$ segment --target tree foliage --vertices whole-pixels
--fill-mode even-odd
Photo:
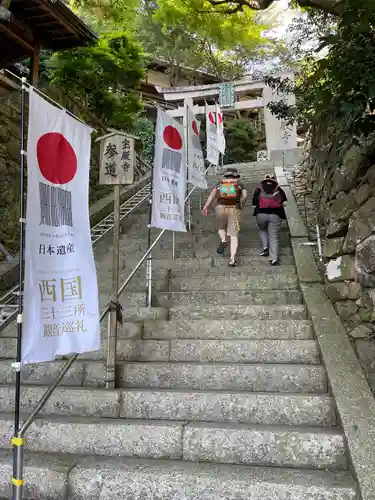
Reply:
[[[143,67],[142,52],[139,45],[130,38],[127,32],[117,31],[112,33],[103,33],[95,45],[77,48],[71,51],[66,51],[55,54],[49,61],[51,83],[83,102],[92,112],[108,126],[128,130],[132,129],[137,114],[141,111],[142,107],[137,95],[124,89],[131,88],[138,88],[143,74]]]
[[[140,117],[136,122],[134,132],[140,138],[141,144],[142,157],[151,164],[153,163],[154,153],[155,129],[155,124],[149,119],[145,117]]]
[[[254,11],[249,11],[233,15],[226,14],[223,10],[216,12],[207,0],[162,0],[155,1],[144,0],[140,9],[137,33],[144,44],[146,52],[169,62],[173,67],[171,76],[172,84],[177,80],[182,66],[188,66],[194,69],[201,69],[213,74],[222,79],[231,79],[240,78],[251,69],[252,64],[261,60],[268,53],[270,46],[270,40],[263,35],[264,31],[272,27],[268,24],[262,23]]]
[[[265,134],[263,128],[256,128],[250,119],[238,119],[228,121],[225,124],[226,150],[224,161],[228,164],[252,161],[256,161],[256,155],[257,151],[263,149],[265,141]]]
[[[373,75],[373,69],[375,62],[375,3],[362,0],[343,0],[341,4],[342,12],[338,20],[337,27],[331,32],[320,37],[320,43],[325,45],[326,53],[323,57],[315,58],[310,57],[305,60],[298,79],[295,85],[287,81],[281,82],[276,80],[270,82],[274,87],[287,92],[295,92],[297,100],[297,110],[292,110],[284,103],[272,104],[271,109],[280,116],[307,120],[311,123],[331,123],[335,119],[335,129],[337,134],[345,134],[352,137],[371,134],[375,129],[375,117],[372,113],[375,106],[375,83]]]
[[[121,30],[125,29],[129,32],[134,26],[135,21],[139,4],[139,0],[70,0],[70,6],[76,13],[82,17],[97,30],[102,31],[107,30],[111,31],[116,25]]]
[[[269,8],[276,0],[208,0],[213,7],[222,9],[228,13],[236,13],[244,11],[246,8],[258,10],[264,10]],[[336,15],[341,12],[341,4],[340,0],[291,0],[291,4],[301,7],[309,7],[321,10]]]

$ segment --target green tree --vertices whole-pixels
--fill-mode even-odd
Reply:
[[[49,62],[51,84],[72,95],[83,103],[107,126],[129,130],[133,128],[135,119],[142,107],[137,95],[132,92],[126,92],[127,88],[133,89],[139,87],[143,72],[143,58],[142,51],[138,43],[134,42],[127,32],[118,31],[116,32],[103,34],[95,45],[77,48],[71,51],[66,51],[54,54]]]
[[[73,10],[92,26],[101,32],[106,31],[111,31],[117,26],[120,30],[125,29],[130,32],[134,27],[135,22],[139,5],[139,0],[70,0],[70,5]]]
[[[155,126],[152,121],[145,117],[139,117],[135,124],[134,133],[140,138],[141,142],[141,151],[143,158],[151,164],[153,163],[154,152],[155,130]]]
[[[139,22],[137,32],[145,47],[146,51],[154,57],[160,57],[171,64],[171,75],[172,85],[176,82],[183,66],[188,66],[194,69],[201,69],[214,74],[220,79],[233,79],[241,77],[251,68],[254,63],[261,60],[269,46],[269,39],[263,36],[263,32],[272,26],[261,22],[253,11],[248,11],[237,16],[212,12],[209,8],[209,3],[196,0],[160,0],[156,2],[145,0],[139,12]]]
[[[225,122],[226,151],[224,159],[226,164],[256,161],[256,154],[258,150],[264,149],[265,135],[263,129],[256,129],[251,120],[247,119],[238,119]]]
[[[375,98],[375,86],[372,69],[375,62],[375,37],[374,33],[375,19],[375,5],[364,0],[342,0],[341,5],[342,11],[335,28],[330,34],[326,34],[320,38],[320,43],[326,47],[326,56],[318,58],[307,58],[304,62],[300,75],[295,85],[290,82],[271,81],[270,84],[287,92],[295,92],[297,99],[297,110],[290,109],[285,103],[271,104],[271,110],[280,116],[305,119],[310,123],[331,123],[335,121],[335,135],[345,134],[353,137],[362,135],[366,136],[375,131],[375,117],[373,113]]]

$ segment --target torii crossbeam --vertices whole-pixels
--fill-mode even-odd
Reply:
[[[263,109],[266,134],[267,149],[269,157],[274,152],[280,152],[297,148],[297,140],[296,125],[288,126],[283,120],[279,120],[276,116],[271,113],[267,106],[270,101],[278,101],[282,99],[290,105],[295,105],[295,97],[292,95],[284,95],[275,91],[263,81],[245,80],[232,81],[233,86],[237,99],[234,104],[234,107],[223,107],[221,111],[225,112],[253,109]],[[216,101],[220,94],[220,83],[207,85],[166,88],[156,86],[157,91],[164,95],[165,101],[172,102],[187,102],[194,103],[194,99],[202,101],[202,99],[212,100]],[[169,115],[176,117],[184,117],[184,106],[181,106],[177,109],[168,111]],[[206,106],[194,105],[193,110],[196,115],[204,114],[206,110]],[[284,79],[288,78],[294,82],[294,73],[281,73],[274,76]],[[245,96],[250,93],[260,94],[260,96],[252,99],[241,99],[241,95]],[[209,109],[215,111],[215,105],[208,105]]]

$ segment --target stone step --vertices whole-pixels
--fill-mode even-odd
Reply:
[[[213,304],[174,306],[169,310],[169,316],[171,320],[206,320],[210,319],[225,320],[243,320],[245,317],[247,321],[260,320],[284,320],[288,319],[299,320],[305,320],[307,316],[305,305],[297,304],[284,305],[280,304],[276,305],[259,305],[235,304],[231,303],[219,305],[215,305],[215,300]]]
[[[238,257],[242,257],[259,256],[260,250],[260,245],[255,245],[253,246],[239,246],[237,253]],[[211,246],[213,247],[201,248],[199,245],[195,250],[195,258],[206,257],[217,257],[216,250],[216,245]],[[292,256],[292,251],[291,247],[281,247],[280,250],[281,261],[284,255],[289,257]],[[228,257],[229,248],[225,250]]]
[[[213,259],[210,257],[197,259],[197,258],[191,256],[184,258],[174,258],[176,259],[168,258],[160,258],[152,257],[152,265],[153,269],[157,269],[166,270],[173,268],[174,269],[183,269],[186,267],[190,267],[198,269],[203,268],[211,268],[213,265]],[[138,263],[140,259],[128,258],[122,254],[120,257],[122,268],[130,271],[135,268]],[[140,269],[139,272],[146,271],[146,261]],[[108,259],[108,273],[110,273],[111,259]]]
[[[252,247],[261,248],[261,244],[259,236],[254,229],[247,233],[241,231],[239,237],[239,241],[240,247]],[[194,234],[193,239],[192,237],[193,242],[201,246],[207,247],[211,245],[217,245],[219,238],[216,233],[213,233],[205,235],[199,234]],[[281,233],[280,238],[280,243],[281,247],[290,247],[290,238],[289,234]],[[177,240],[176,246],[186,244]]]
[[[119,418],[122,405],[122,394],[120,390],[115,390],[75,387],[57,387],[41,411],[39,415],[56,415],[110,418]],[[23,386],[21,389],[21,404],[20,409],[22,413],[29,414],[31,409],[33,409],[43,396],[47,388],[46,384],[37,386]],[[0,385],[1,412],[12,412],[14,409],[14,386],[10,385]]]
[[[105,383],[105,363],[97,361],[88,361],[78,360],[72,366],[59,384],[64,387],[69,386],[78,386],[103,387]],[[54,382],[65,363],[65,360],[57,360],[50,363],[42,363],[27,365],[21,369],[21,380],[22,384],[31,385],[49,385]],[[13,360],[0,360],[0,384],[13,384],[15,381],[15,370],[11,365]]]
[[[78,454],[84,455],[94,453],[98,455],[162,459],[183,459],[188,461],[271,466],[342,470],[346,468],[345,447],[343,436],[334,430],[298,427],[248,426],[243,424],[219,423],[187,423],[175,421],[104,419],[93,417],[66,417],[50,416],[37,419],[28,431],[27,442],[28,450],[35,452]],[[13,425],[13,414],[1,413],[0,418],[0,448],[6,448],[12,435]]]
[[[180,278],[184,277],[205,279],[206,277],[215,276],[238,276],[243,278],[247,277],[251,279],[252,276],[257,276],[261,275],[265,277],[279,276],[279,275],[292,277],[296,279],[297,275],[296,269],[294,265],[287,265],[271,267],[267,259],[258,260],[259,262],[233,268],[227,266],[223,266],[223,259],[220,259],[220,266],[202,267],[192,267],[170,269],[169,274],[171,278]]]
[[[170,342],[166,340],[145,340],[133,338],[131,339],[117,338],[116,355],[116,359],[119,361],[170,361],[172,354],[172,348]],[[92,360],[105,361],[107,358],[107,353],[108,349],[106,337],[102,337],[101,348],[99,351],[93,352],[88,352],[81,355],[79,359],[86,360]]]
[[[170,279],[168,283],[169,290],[173,292],[190,291],[227,291],[237,291],[272,290],[296,290],[298,287],[298,280],[296,275],[261,273],[254,274],[250,276],[227,275],[225,276],[221,275],[220,271],[207,276],[203,279],[198,277],[187,278],[185,277],[181,278],[175,277]]]
[[[117,339],[116,357],[118,361],[189,361],[243,363],[297,363],[316,364],[320,362],[315,340],[190,340],[154,340],[132,339]],[[81,355],[80,360],[98,360],[105,361],[107,357],[107,339],[103,337],[101,350],[94,352],[88,352]],[[14,359],[14,356],[7,356],[2,353],[2,358]],[[2,346],[2,339],[0,339],[0,349]],[[15,348],[12,354],[16,353]]]
[[[126,292],[139,292],[147,290],[147,284],[146,271],[140,271],[140,276],[135,275],[126,288]],[[152,290],[155,292],[168,291],[169,287],[169,274],[168,270],[163,271],[164,276],[156,276],[156,271],[152,278]],[[100,276],[99,292],[106,292],[111,290],[112,282],[112,277],[108,276],[109,272],[106,277]],[[119,281],[120,285],[125,282],[129,275],[131,271],[121,271],[119,274]],[[136,303],[139,303],[138,299]]]
[[[183,245],[182,247],[175,250],[175,256],[178,258],[196,258],[196,243],[188,245]],[[165,247],[161,247],[157,245],[153,250],[152,255],[159,259],[172,259],[172,245]],[[128,245],[126,248],[126,252],[125,256],[130,256],[137,257],[139,261],[146,252],[148,248],[147,245],[142,249],[140,249],[135,245]],[[207,255],[203,257],[210,257],[210,255]]]
[[[313,340],[313,333],[311,323],[306,320],[281,320],[279,319],[246,321],[237,319],[207,320],[180,319],[172,321],[146,321],[144,325],[144,338],[149,339],[222,339],[239,339],[274,340],[278,339],[283,340]]]
[[[259,393],[250,393],[215,391],[164,390],[133,389],[122,392],[121,417],[130,419],[177,420],[212,422],[228,422],[248,424],[279,425],[295,425],[331,427],[336,426],[336,416],[332,398],[326,395]]]
[[[322,366],[316,365],[274,364],[261,364],[187,363],[178,362],[162,363],[144,363],[130,362],[118,367],[118,386],[126,388],[188,389],[207,390],[239,390],[259,392],[305,392],[322,393],[326,392],[326,375]]]
[[[169,308],[177,305],[184,306],[205,305],[224,304],[220,307],[227,308],[226,304],[237,305],[269,305],[269,306],[302,304],[302,293],[298,290],[266,290],[262,289],[258,290],[218,290],[215,291],[193,290],[178,292],[162,292],[156,294],[154,303],[155,305]],[[131,300],[135,301],[135,298],[129,299],[121,297],[120,300],[123,305],[128,304],[127,300]]]
[[[164,361],[160,362],[152,361],[144,362],[129,361],[118,362],[116,374],[118,388],[149,388],[233,390],[240,390],[272,392],[276,391],[287,392],[326,392],[326,378],[324,370],[320,365],[281,364],[219,363],[173,362]],[[80,360],[74,364],[62,381],[61,386],[90,387],[103,387],[105,383],[105,361]],[[43,363],[27,366],[21,371],[21,380],[24,385],[49,385],[55,380],[65,361],[56,361],[52,363]],[[0,384],[13,384],[15,380],[15,373],[10,360],[0,360]]]
[[[210,391],[128,389],[118,390],[77,388],[71,387],[66,388],[58,387],[41,411],[40,415],[49,415],[137,419],[146,420],[176,420],[226,422],[275,425],[295,425],[333,427],[337,424],[333,402],[331,396],[308,394],[273,394],[259,393],[249,394],[238,392]],[[23,386],[21,392],[21,412],[28,413],[37,405],[48,386]],[[0,398],[3,412],[12,412],[14,408],[14,386],[0,386]]]
[[[320,360],[315,340],[205,340],[170,340],[169,360],[180,362],[201,362],[224,363],[295,363],[318,364]],[[158,341],[163,344],[167,341]]]
[[[166,320],[170,314],[166,308],[151,307],[153,308],[132,306],[127,304],[123,311],[123,325],[118,324],[118,338],[124,338],[141,337],[143,330],[143,322],[147,320]],[[17,327],[16,323],[12,323],[0,332],[0,339],[5,338],[13,339],[17,337]],[[102,338],[106,338],[107,332],[107,323],[105,320],[101,325]],[[6,351],[12,348],[12,342],[7,343],[5,342],[0,344],[2,345]],[[3,352],[0,347],[0,358],[9,356],[2,356]],[[107,291],[107,298],[109,301],[109,291]],[[144,293],[141,297],[145,297]]]
[[[154,499],[167,500],[234,500],[332,500],[357,500],[356,485],[347,472],[317,471],[294,469],[236,466],[180,461],[152,460],[90,456],[86,457],[63,457],[49,454],[43,455],[28,452],[25,457],[25,498],[43,500],[98,500],[107,500],[122,499],[135,500],[150,498],[151,491]],[[9,479],[12,473],[11,451],[0,451],[0,489],[2,497],[6,500],[12,500],[12,486]],[[88,496],[88,486],[93,493]]]
[[[259,255],[260,251],[259,250],[255,253],[253,252],[249,252],[249,255],[238,255],[236,258],[238,268],[246,270],[248,266],[252,267],[253,266],[260,266],[268,268],[272,271],[278,269],[282,269],[290,265],[294,265],[294,260],[292,255],[281,255],[280,260],[280,266],[270,267],[269,264],[268,258],[260,257]],[[217,254],[212,256],[213,262],[214,267],[227,267],[227,260],[222,256],[218,256]]]
[[[121,456],[147,458],[172,459],[182,459],[182,439],[185,423],[176,421],[149,421],[114,419],[106,419],[94,417],[56,416],[50,415],[37,419],[29,429],[27,435],[27,447],[29,451],[35,452],[90,455]],[[10,413],[1,413],[0,418],[0,448],[7,448],[12,434],[14,416]],[[22,415],[21,420],[26,416]]]
[[[345,443],[343,435],[336,430],[313,428],[305,428],[262,426],[248,426],[241,424],[236,425],[228,423],[194,423],[186,426],[183,438],[183,460],[201,462],[228,463],[234,464],[308,468],[317,469],[346,470],[347,466]]]

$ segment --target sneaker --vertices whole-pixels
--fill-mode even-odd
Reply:
[[[217,254],[221,255],[223,254],[226,247],[227,247],[228,243],[226,241],[224,242],[220,242],[217,248]]]
[[[261,257],[267,257],[269,256],[269,252],[268,248],[265,248],[260,254]]]
[[[236,267],[237,264],[236,263],[235,259],[230,258],[232,259],[229,260],[228,266],[231,267]]]
[[[272,260],[271,262],[270,260],[270,265],[273,266],[277,266],[279,265],[279,261],[277,260]]]

